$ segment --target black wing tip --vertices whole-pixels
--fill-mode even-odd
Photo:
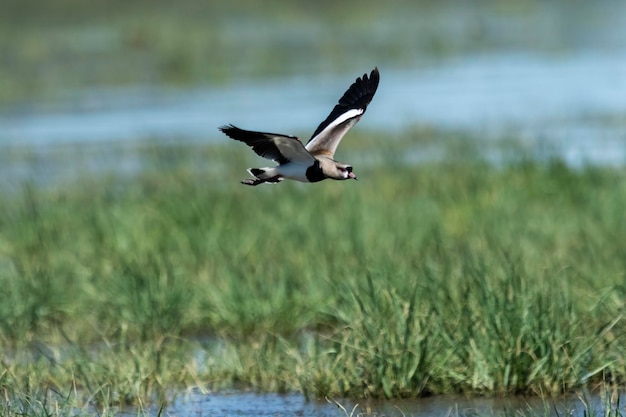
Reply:
[[[370,84],[374,84],[378,86],[380,78],[379,68],[376,65],[375,67],[371,72],[369,76],[369,80]],[[367,80],[367,74],[364,74],[363,78],[365,79],[363,80]]]
[[[374,81],[379,80],[380,76],[379,68],[376,65],[373,70],[370,72],[369,77],[367,73],[364,73],[362,77],[359,77],[364,81]]]
[[[327,118],[319,125],[309,140],[309,142],[316,136],[334,120],[349,109],[362,109],[364,114],[369,104],[372,100],[377,90],[380,77],[377,65],[369,74],[364,73],[362,77],[357,78],[343,94],[334,108]]]
[[[364,85],[368,91],[373,91],[375,92],[378,86],[380,79],[380,73],[376,65],[375,68],[371,71],[369,75],[365,73],[360,77],[358,77],[350,88],[360,85]]]
[[[371,71],[369,75],[366,73],[359,79],[356,80],[355,84],[363,84],[367,91],[367,92],[371,94],[372,98],[377,89],[380,79],[380,73],[376,65],[375,68]]]
[[[218,126],[218,130],[224,133],[227,133],[228,131],[237,130],[242,130],[231,124],[227,124],[219,127]]]
[[[232,124],[227,124],[219,127],[218,130],[225,134],[230,138],[240,141],[247,142],[243,137],[247,134],[251,133],[255,133],[257,132],[246,131]]]
[[[357,78],[340,99],[338,104],[343,107],[348,108],[362,108],[364,111],[373,98],[377,90],[380,79],[380,74],[377,66],[369,74],[365,73],[362,77]]]

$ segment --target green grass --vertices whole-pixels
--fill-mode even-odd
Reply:
[[[301,392],[308,397],[396,398],[448,393],[496,395],[517,394],[556,395],[583,387],[624,386],[626,375],[626,245],[626,171],[607,168],[570,169],[558,161],[543,164],[521,161],[499,169],[471,157],[451,157],[443,161],[415,166],[395,157],[404,144],[398,142],[368,167],[353,161],[360,182],[287,183],[251,189],[237,183],[254,157],[238,146],[148,146],[137,151],[146,159],[146,169],[135,178],[86,174],[71,184],[45,188],[31,184],[0,195],[0,351],[0,391],[7,414],[43,415],[57,408],[83,410],[90,404],[110,411],[124,404],[166,403],[175,393],[189,387]],[[345,149],[354,155],[377,139],[364,136]],[[221,165],[226,173],[197,168],[199,159]],[[410,132],[418,147],[433,132]]]

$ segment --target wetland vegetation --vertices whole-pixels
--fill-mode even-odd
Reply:
[[[12,174],[0,179],[0,415],[14,416],[116,415],[131,405],[136,414],[167,414],[167,406],[186,393],[240,391],[302,394],[307,400],[327,397],[345,400],[416,398],[444,394],[553,397],[572,392],[602,393],[607,397],[605,415],[623,415],[623,404],[613,401],[626,384],[626,171],[623,166],[570,166],[550,154],[515,146],[524,135],[492,137],[486,142],[477,133],[408,123],[392,133],[358,128],[343,142],[338,158],[349,154],[360,182],[307,184],[288,183],[251,189],[237,183],[258,160],[247,149],[218,140],[217,126],[209,126],[203,140],[173,137],[124,143],[117,137],[98,143],[47,143],[0,136],[0,172]],[[621,2],[578,2],[574,8],[569,2],[396,2],[392,8],[382,2],[296,2],[268,1],[261,9],[256,2],[86,2],[75,0],[32,2],[5,0],[0,15],[0,119],[56,110],[59,98],[77,113],[103,104],[80,93],[152,86],[164,88],[235,85],[237,81],[336,73],[358,74],[378,65],[409,69],[444,58],[496,51],[533,51],[551,59],[581,50],[621,50],[624,46]],[[584,113],[581,118],[622,129],[625,117],[608,106],[607,114]]]
[[[448,393],[497,395],[516,394],[558,395],[581,387],[621,386],[626,376],[625,309],[626,174],[622,169],[591,167],[574,171],[558,161],[543,163],[522,160],[499,169],[472,156],[468,145],[439,162],[416,165],[394,158],[404,145],[399,137],[381,161],[358,167],[360,182],[310,185],[287,183],[252,190],[237,183],[246,165],[238,148],[222,146],[146,146],[139,148],[148,166],[136,178],[87,175],[61,187],[27,185],[1,196],[0,237],[1,339],[4,355],[0,383],[6,412],[51,412],[63,406],[138,404],[165,401],[172,392],[192,387],[302,393],[308,397],[396,398]],[[345,144],[352,155],[376,142],[376,135],[361,135]],[[197,159],[215,162],[220,171],[198,171]],[[435,132],[416,130],[402,136],[425,141]]]

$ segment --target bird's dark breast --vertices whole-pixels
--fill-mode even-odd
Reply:
[[[320,162],[316,160],[313,165],[306,169],[306,175],[307,179],[311,182],[318,182],[324,180],[326,177],[323,172],[320,165]]]

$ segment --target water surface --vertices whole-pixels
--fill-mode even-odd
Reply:
[[[612,125],[603,129],[588,120],[598,117],[626,117],[626,52],[584,53],[562,56],[505,53],[465,56],[404,69],[381,67],[381,85],[360,128],[394,131],[425,124],[443,128],[469,129],[489,133],[504,129],[514,130],[552,140],[563,140],[563,131],[591,125],[600,130],[594,136],[614,136]],[[35,105],[25,110],[13,109],[0,116],[0,145],[26,144],[34,145],[124,140],[130,141],[144,138],[216,140],[216,127],[231,122],[249,128],[293,133],[307,137],[330,111],[338,98],[354,79],[372,68],[355,68],[354,73],[337,76],[321,75],[316,77],[245,81],[220,87],[179,90],[147,88],[78,92],[57,103],[48,103],[45,110]]]
[[[357,416],[411,416],[430,417],[453,416],[510,416],[514,415],[545,416],[562,416],[581,417],[585,415],[604,415],[605,406],[604,399],[598,396],[590,396],[584,401],[576,394],[557,399],[544,401],[538,398],[532,397],[478,398],[471,399],[460,396],[438,396],[414,400],[362,401],[357,402],[349,400],[318,400],[308,401],[300,394],[260,394],[235,392],[228,394],[208,394],[192,393],[164,409],[162,415],[235,416],[278,416],[333,417],[350,415]],[[619,411],[626,412],[626,408],[623,404]],[[136,410],[126,410],[130,414],[134,414]],[[154,409],[155,416],[159,411]],[[617,406],[614,402],[613,409]]]
[[[381,83],[376,96],[357,129],[378,131],[382,139],[414,126],[430,126],[436,135],[437,130],[459,131],[486,140],[509,141],[521,144],[528,154],[543,158],[559,157],[575,168],[587,164],[622,166],[626,164],[626,51],[588,52],[558,55],[519,53],[502,53],[475,55],[423,63],[410,68],[380,67]],[[68,95],[65,100],[11,109],[0,115],[0,150],[0,175],[5,183],[71,177],[77,165],[90,171],[136,172],[142,164],[134,157],[119,158],[114,149],[130,146],[147,138],[162,143],[228,143],[216,129],[229,122],[248,129],[294,134],[306,139],[331,110],[338,98],[352,81],[370,68],[356,68],[352,74],[242,81],[219,87],[181,90],[142,88],[83,91]],[[55,161],[54,154],[63,149],[82,149],[75,161]],[[417,162],[439,153],[417,149],[411,152]],[[26,147],[33,152],[27,160],[12,157],[16,150]],[[501,156],[487,144],[484,154],[497,162]]]

